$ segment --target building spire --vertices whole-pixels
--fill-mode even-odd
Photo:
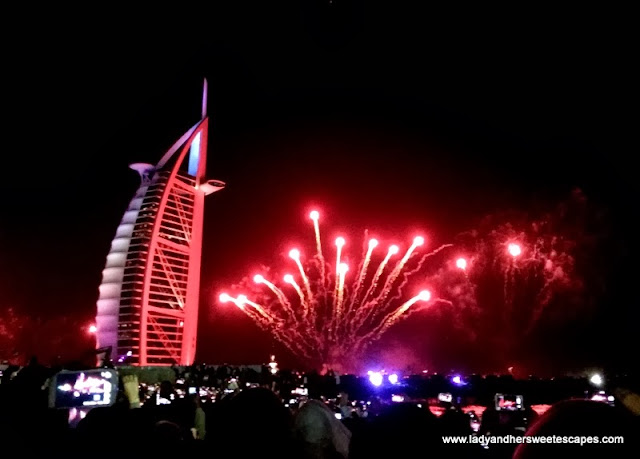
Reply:
[[[207,103],[208,87],[208,83],[206,78],[204,78],[203,88],[202,105],[202,119],[205,119],[207,115]]]

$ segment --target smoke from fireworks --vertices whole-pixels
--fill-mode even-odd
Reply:
[[[334,246],[335,259],[330,262],[326,261],[320,236],[319,213],[314,211],[310,213],[315,235],[315,254],[306,257],[298,248],[292,248],[288,254],[293,263],[290,271],[279,280],[266,278],[266,272],[255,274],[251,286],[244,282],[243,288],[250,288],[253,301],[242,293],[234,297],[226,293],[219,295],[220,302],[232,302],[262,328],[269,331],[294,353],[310,362],[333,365],[347,361],[383,335],[392,326],[407,316],[413,310],[443,301],[433,297],[429,290],[416,290],[410,298],[404,297],[403,290],[413,274],[417,274],[428,259],[450,245],[446,244],[428,253],[418,253],[425,243],[423,236],[416,236],[399,260],[400,247],[391,244],[385,251],[377,239],[365,237],[363,258],[355,270],[345,262],[347,242],[344,237],[337,237]]]
[[[581,318],[589,316],[591,306],[599,296],[602,282],[598,273],[604,263],[600,257],[605,231],[588,210],[586,199],[578,189],[569,200],[562,202],[557,209],[536,215],[532,212],[513,212],[486,217],[476,229],[458,235],[455,240],[454,257],[448,262],[425,273],[425,281],[451,302],[445,316],[429,318],[443,331],[456,338],[456,346],[462,349],[481,349],[486,358],[487,370],[502,369],[506,364],[528,359],[544,361],[544,343],[551,340],[552,329],[559,333],[566,324],[577,324]],[[438,349],[439,343],[432,343],[432,349],[447,359],[448,348]],[[441,308],[433,310],[437,316]]]

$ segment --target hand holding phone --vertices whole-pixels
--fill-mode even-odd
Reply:
[[[131,408],[136,408],[140,407],[139,388],[138,378],[137,375],[127,375],[122,377],[124,392],[129,402]]]

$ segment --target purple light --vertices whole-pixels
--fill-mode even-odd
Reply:
[[[394,373],[388,376],[388,380],[391,384],[395,384],[394,385],[398,383],[398,375]]]
[[[451,380],[453,384],[458,385],[462,385],[464,384],[460,375],[454,375]]]

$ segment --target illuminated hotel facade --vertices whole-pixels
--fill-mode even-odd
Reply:
[[[129,166],[140,174],[141,182],[119,225],[103,270],[97,305],[96,332],[98,348],[112,347],[113,361],[136,365],[191,365],[195,359],[198,320],[199,290],[205,196],[223,188],[224,182],[205,179],[207,148],[208,118],[206,112],[207,85],[205,80],[201,119],[177,140],[156,165],[136,163]]]

